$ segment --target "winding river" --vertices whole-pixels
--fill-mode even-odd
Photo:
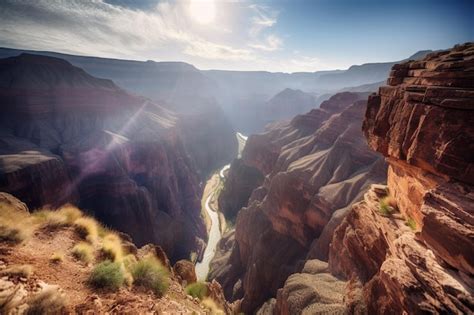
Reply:
[[[195,269],[198,280],[202,281],[206,280],[210,268],[209,264],[215,254],[218,241],[221,239],[221,233],[219,225],[219,220],[218,213],[211,208],[210,202],[216,191],[211,192],[205,202],[205,209],[209,216],[211,220],[211,229],[210,229],[208,242],[202,260],[196,264]],[[221,169],[219,173],[220,180],[223,180],[224,176],[224,171],[230,167],[230,163]]]
[[[205,204],[205,209],[211,220],[211,225],[208,242],[201,261],[196,263],[195,268],[197,279],[201,281],[205,281],[209,272],[210,268],[210,263],[215,254],[217,245],[222,236],[221,232],[218,212],[211,208],[210,203],[216,191],[212,191],[206,199]],[[239,141],[239,157],[245,144],[247,137],[237,131],[236,136]],[[219,180],[222,181],[224,180],[225,176],[224,172],[230,168],[230,164],[223,167],[219,172]]]

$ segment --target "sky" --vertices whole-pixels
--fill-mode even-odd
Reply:
[[[468,0],[296,0],[289,1],[223,0],[34,0],[23,1],[1,0],[0,5],[0,47],[53,51],[74,54],[136,60],[181,61],[190,63],[200,69],[261,70],[276,72],[309,72],[333,69],[344,69],[356,64],[402,60],[420,50],[449,48],[456,44],[474,40],[474,1]]]

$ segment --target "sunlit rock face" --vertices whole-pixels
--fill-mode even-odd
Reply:
[[[188,257],[190,251],[197,250],[197,238],[205,238],[205,228],[200,216],[200,200],[201,190],[195,165],[191,160],[182,140],[182,132],[177,125],[179,120],[174,113],[146,99],[128,94],[108,80],[98,79],[60,59],[25,54],[0,61],[0,96],[2,105],[1,126],[1,174],[0,190],[9,192],[22,199],[33,209],[49,204],[53,207],[68,201],[77,203],[106,224],[130,234],[138,245],[148,242],[154,242],[162,245],[173,260]]]
[[[361,129],[367,94],[340,93],[323,103],[319,109],[312,110],[306,114],[297,116],[288,123],[274,124],[265,133],[249,137],[242,155],[242,163],[257,170],[266,176],[261,186],[254,189],[246,207],[238,212],[235,230],[235,240],[229,254],[224,252],[217,255],[212,273],[223,286],[224,292],[232,299],[242,298],[242,310],[250,314],[263,304],[269,297],[276,297],[278,289],[283,286],[289,275],[300,270],[302,266],[300,262],[310,258],[327,258],[330,240],[334,230],[354,201],[360,200],[370,184],[385,181],[386,169],[382,156],[369,149],[363,136]],[[225,238],[220,245],[221,250],[228,246],[229,238]],[[228,173],[238,171],[234,164]],[[225,268],[226,273],[219,272],[219,268]]]
[[[474,238],[473,156],[474,148],[474,108],[473,79],[474,43],[456,46],[449,50],[430,54],[423,60],[395,65],[385,87],[381,87],[378,93],[370,97],[363,126],[364,132],[371,147],[387,156],[389,166],[388,175],[388,193],[395,198],[399,210],[388,216],[380,214],[380,201],[387,192],[375,187],[364,197],[364,201],[355,205],[334,234],[329,255],[329,268],[334,274],[356,282],[363,292],[363,299],[369,313],[448,314],[468,314],[473,312]]]

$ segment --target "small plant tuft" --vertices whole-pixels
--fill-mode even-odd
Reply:
[[[2,270],[0,270],[0,276],[2,276],[19,277],[28,278],[32,275],[33,271],[33,267],[30,265],[14,265]]]
[[[64,295],[60,293],[58,289],[54,287],[50,287],[52,288],[47,288],[32,297],[28,302],[28,308],[26,311],[26,315],[52,314],[64,314],[66,306]]]
[[[72,225],[75,221],[83,216],[82,212],[77,208],[74,206],[67,204],[69,205],[65,205],[62,207],[57,211],[59,214],[63,216],[64,220],[68,225]]]
[[[159,296],[163,296],[166,292],[169,286],[169,273],[156,258],[152,257],[148,257],[139,261],[133,265],[131,272],[134,280],[134,284],[153,290],[154,293]]]
[[[81,261],[86,263],[90,263],[93,259],[93,247],[89,244],[85,242],[81,242],[79,243],[73,247],[72,251],[72,255],[77,259]]]
[[[123,253],[122,244],[120,239],[116,234],[110,233],[105,236],[102,243],[101,252],[104,259],[108,260],[117,261],[121,261],[123,257]]]
[[[214,300],[208,297],[202,300],[202,305],[203,305],[209,310],[211,314],[216,315],[225,315],[225,313],[217,304]]]
[[[387,216],[391,215],[397,208],[397,206],[396,202],[394,198],[390,196],[387,196],[380,200],[379,206],[379,210],[382,215]]]
[[[98,236],[98,226],[97,222],[93,218],[87,217],[82,217],[74,221],[74,226],[76,230],[80,237],[90,242],[90,243],[94,243],[97,240]]]
[[[91,285],[97,288],[103,288],[111,290],[117,290],[124,284],[125,278],[122,266],[119,262],[112,262],[108,260],[100,263],[94,267],[90,276],[89,281]]]
[[[64,255],[63,253],[59,253],[55,252],[55,254],[54,252],[50,258],[50,262],[57,264],[61,263],[64,259]]]
[[[416,222],[412,217],[408,217],[406,220],[405,225],[409,227],[414,231],[416,231],[417,227],[417,223]]]
[[[207,296],[208,292],[208,288],[206,283],[204,282],[199,281],[194,283],[187,285],[185,289],[186,294],[190,295],[195,298],[199,298],[201,300]]]

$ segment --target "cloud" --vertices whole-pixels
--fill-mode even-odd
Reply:
[[[273,26],[277,23],[278,11],[274,10],[267,6],[261,5],[254,4],[250,5],[249,4],[249,8],[254,14],[251,20],[251,26],[249,30],[250,37],[256,37],[264,30]]]
[[[317,58],[304,56],[285,51],[282,38],[274,29],[278,21],[279,12],[267,6],[242,4],[238,2],[218,2],[222,10],[221,19],[204,27],[196,24],[191,15],[187,1],[144,1],[146,8],[134,6],[135,2],[130,0],[1,0],[0,5],[0,46],[17,48],[54,51],[75,54],[117,58],[165,61],[170,60],[191,62],[199,68],[283,71],[314,71],[325,66]],[[227,17],[232,15],[237,16],[244,16],[245,22],[232,24]],[[278,50],[278,57],[274,54]]]
[[[177,54],[182,53],[209,59],[216,59],[249,60],[252,52],[228,45],[207,40],[203,34],[195,31],[187,9],[187,3],[179,1],[175,3],[161,2],[154,7],[146,11],[120,6],[112,5],[99,0],[93,1],[74,0],[64,1],[57,0],[49,1],[44,0],[32,1],[7,1],[1,3],[0,14],[2,38],[0,44],[34,49],[53,50],[69,51],[84,54],[120,57],[129,56],[152,58],[171,58]]]
[[[247,46],[257,49],[270,52],[273,51],[278,50],[282,47],[283,43],[282,39],[281,39],[276,35],[272,34],[267,36],[264,39],[257,43],[251,43]]]

